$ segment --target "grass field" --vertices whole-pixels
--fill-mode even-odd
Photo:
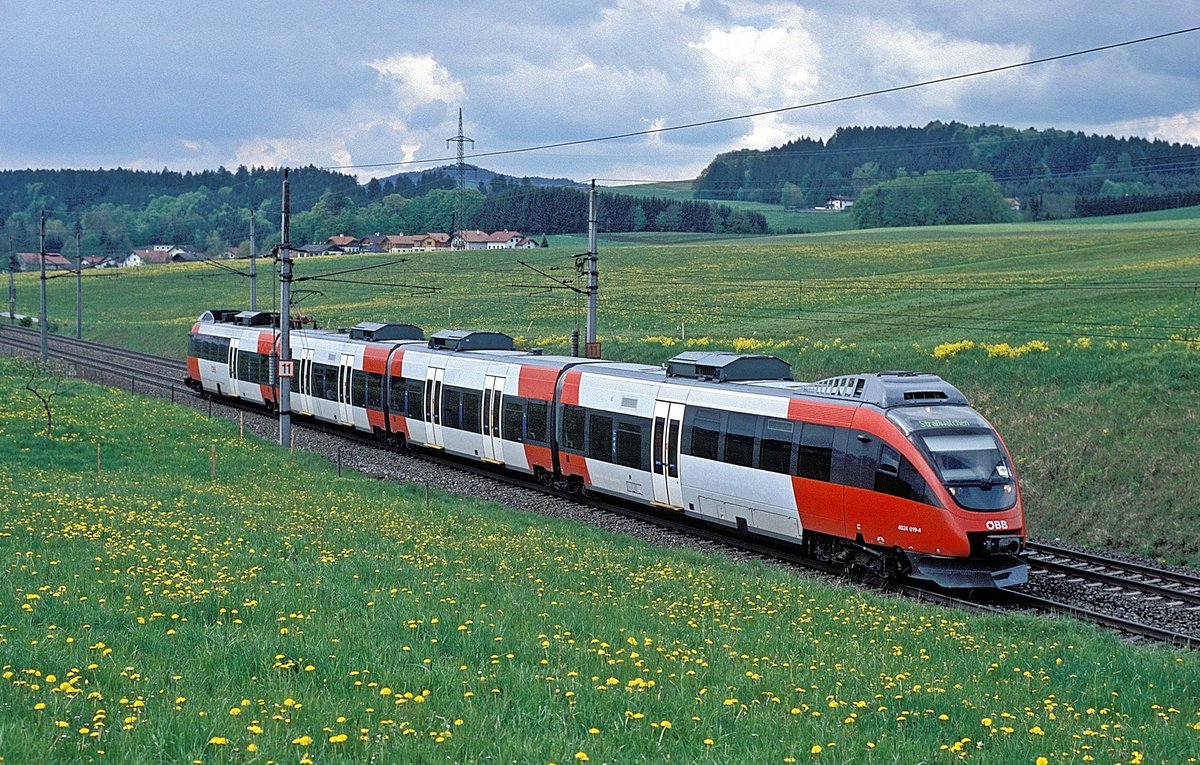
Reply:
[[[13,361],[0,361],[0,628],[0,761],[7,763],[632,763],[1014,763],[1019,765],[1190,763],[1200,751],[1200,661],[1195,654],[1133,648],[1067,620],[974,617],[815,583],[796,573],[675,550],[478,502],[347,475],[313,457],[240,436],[236,425],[155,400],[76,382],[55,400],[56,438],[45,438],[38,404],[22,392]]]
[[[935,371],[963,389],[1005,437],[1018,462],[1031,534],[1200,565],[1200,481],[1193,466],[1200,423],[1200,208],[1103,220],[857,232],[715,241],[601,244],[600,339],[609,358],[659,363],[685,349],[729,349],[777,354],[792,363],[800,380],[885,368]],[[587,247],[582,240],[561,238],[542,251],[411,255],[403,264],[319,280],[312,277],[395,260],[382,256],[305,259],[295,266],[302,309],[327,326],[348,326],[362,320],[412,321],[427,329],[489,327],[513,334],[523,344],[563,353],[571,328],[583,327],[585,300],[546,277],[581,286],[572,257]],[[246,306],[247,279],[201,264],[95,274],[85,285],[85,337],[181,357],[190,322],[205,308]],[[74,281],[50,280],[50,319],[74,328]],[[37,315],[35,274],[18,277],[18,312]],[[269,271],[259,290],[261,308],[272,308]]]

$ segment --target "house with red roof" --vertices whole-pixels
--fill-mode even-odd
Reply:
[[[488,249],[488,244],[490,235],[483,231],[479,230],[462,230],[456,234],[452,241],[451,248],[457,250],[479,250]]]

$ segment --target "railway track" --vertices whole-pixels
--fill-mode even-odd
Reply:
[[[1196,649],[1200,647],[1200,576],[1036,542],[1029,542],[1030,584],[1009,590],[954,593],[915,582],[883,587],[917,600],[978,613],[1031,613],[1068,615],[1139,639]],[[416,450],[403,456],[526,489],[542,491],[603,513],[643,523],[753,556],[845,578],[844,571],[802,555],[799,550],[764,539],[706,526],[684,516],[671,516],[632,504],[535,486],[521,476]],[[182,383],[187,368],[184,362],[55,335],[50,335],[49,354],[72,365],[79,377],[141,393],[199,401]],[[39,353],[38,331],[4,326],[0,328],[0,353]],[[343,444],[348,439],[379,450],[382,445],[367,435],[297,418],[295,427],[330,435]],[[1136,615],[1148,609],[1151,614],[1170,612],[1184,616],[1181,620],[1159,619]],[[222,405],[262,415],[258,409],[223,399]],[[341,445],[331,447],[325,456],[341,464]]]
[[[1092,552],[1080,551],[1040,542],[1031,542],[1027,545],[1031,569],[1048,574],[1073,578],[1082,582],[1091,582],[1115,592],[1124,592],[1133,597],[1150,598],[1164,601],[1169,607],[1179,607],[1200,611],[1200,575],[1168,570],[1106,556]]]

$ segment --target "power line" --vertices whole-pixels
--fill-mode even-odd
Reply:
[[[709,126],[873,97],[1038,65],[1154,41],[1200,31],[1200,26],[1197,26],[1120,42],[1004,65],[902,85],[862,92],[855,94],[737,115],[717,118],[682,124],[621,133],[598,137],[570,140],[513,149],[484,152],[473,155],[477,157],[501,156],[660,134]],[[431,159],[325,166],[325,170],[362,169],[453,161],[453,157]]]

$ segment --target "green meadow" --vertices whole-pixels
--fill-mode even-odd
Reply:
[[[1063,222],[842,232],[738,239],[660,233],[600,239],[599,335],[608,358],[659,363],[684,350],[731,350],[776,354],[792,363],[799,380],[890,368],[934,371],[961,388],[1003,434],[1018,463],[1030,534],[1200,566],[1200,481],[1194,468],[1200,420],[1200,208],[1154,214]],[[559,237],[545,250],[301,258],[296,264],[298,308],[324,326],[348,326],[363,320],[415,322],[426,329],[491,327],[512,334],[525,346],[565,353],[570,330],[584,327],[586,302],[574,263],[587,238]],[[189,324],[206,307],[246,307],[249,279],[211,265],[193,264],[102,272],[86,275],[84,337],[181,357]],[[49,281],[50,318],[68,332],[74,329],[74,279]],[[37,315],[37,275],[18,275],[18,312]],[[270,310],[277,298],[269,262],[263,262],[258,307]]]
[[[1017,765],[1195,763],[1200,749],[1200,659],[1193,653],[1134,647],[1071,621],[971,616],[815,582],[800,573],[672,549],[498,506],[346,474],[307,453],[290,453],[186,407],[73,381],[55,400],[56,436],[47,439],[38,403],[23,392],[15,362],[0,358],[0,762],[9,763],[609,763],[1009,763]]]

